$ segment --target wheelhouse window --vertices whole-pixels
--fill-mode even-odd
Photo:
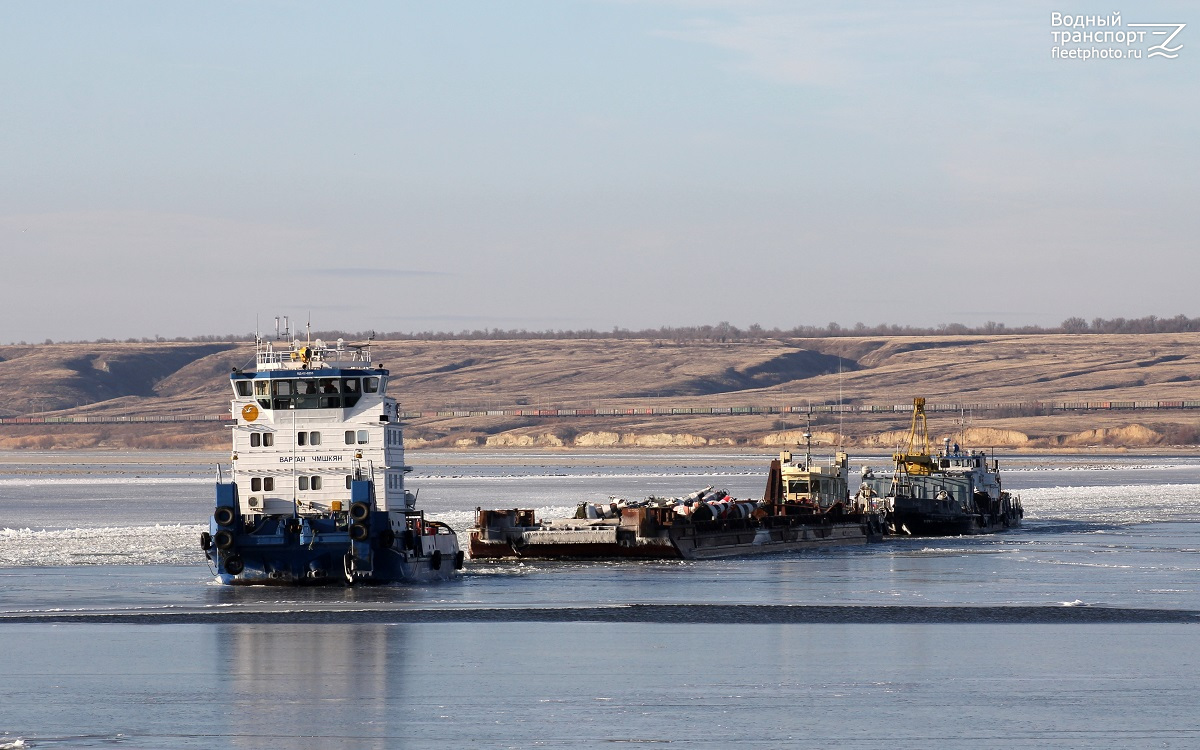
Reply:
[[[311,378],[254,380],[252,386],[245,380],[245,388],[251,388],[260,407],[278,410],[353,407],[362,395],[364,381],[373,381],[368,383],[370,392],[376,392],[381,386],[380,377],[362,379],[358,378]],[[241,389],[243,382],[239,381],[236,386]]]
[[[344,404],[347,408],[354,406],[361,396],[361,386],[359,378],[347,378],[342,380],[342,389]]]
[[[295,395],[293,398],[293,408],[300,409],[319,408],[318,383],[316,379],[300,379],[295,382]]]
[[[368,377],[363,379],[363,390],[367,393],[374,393],[379,392],[380,378],[376,377]]]
[[[237,395],[241,397],[247,397],[251,395],[252,388],[251,381],[247,380],[238,380],[234,382]]]
[[[254,390],[254,395],[259,406],[264,409],[270,409],[272,405],[270,397],[270,381],[265,379],[254,380],[253,386]]]
[[[292,408],[292,398],[294,387],[293,381],[285,380],[274,380],[272,383],[272,392],[274,397],[272,403],[272,408],[278,410],[286,410]]]

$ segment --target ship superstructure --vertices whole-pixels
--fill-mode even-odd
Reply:
[[[922,536],[941,536],[989,533],[1020,526],[1023,513],[1020,498],[1003,490],[997,461],[979,450],[964,450],[946,438],[941,452],[931,455],[924,398],[916,398],[907,449],[893,455],[895,470],[891,475],[863,476],[863,486],[871,492],[883,497],[889,509],[889,525],[892,533]]]
[[[217,505],[201,544],[221,579],[228,583],[283,583],[384,582],[452,577],[464,564],[454,533],[443,524],[427,520],[405,485],[405,453],[396,400],[388,395],[389,371],[373,363],[370,345],[293,339],[277,343],[257,337],[254,370],[232,372],[233,453],[230,480],[217,482]]]

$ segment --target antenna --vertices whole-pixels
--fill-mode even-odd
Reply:
[[[842,358],[839,353],[838,356],[838,427],[838,442],[839,448],[844,448],[843,419],[843,413],[842,409],[843,401]]]
[[[308,314],[308,319],[306,323],[306,336],[307,342],[311,344],[311,310]]]

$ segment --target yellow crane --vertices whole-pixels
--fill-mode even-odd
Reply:
[[[902,469],[909,474],[916,475],[928,475],[932,473],[934,465],[929,449],[929,441],[928,426],[925,411],[925,397],[914,397],[912,422],[907,446],[904,452],[895,453],[892,458],[896,465],[898,471]]]

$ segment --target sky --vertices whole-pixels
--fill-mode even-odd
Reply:
[[[1135,6],[1029,2],[783,2],[776,0],[557,0],[513,2],[41,2],[0,0],[0,342],[248,333],[285,314],[321,330],[610,329],[731,323],[737,326],[1006,324],[1055,326],[1067,317],[1200,316],[1200,210],[1200,8],[1189,2],[1145,2]],[[1139,43],[1062,44],[1055,31],[1130,31],[1149,31]],[[1174,57],[1148,55],[1154,29],[1133,23],[1188,24],[1173,39]],[[1054,27],[1054,14],[1106,17],[1121,12],[1119,27]]]

